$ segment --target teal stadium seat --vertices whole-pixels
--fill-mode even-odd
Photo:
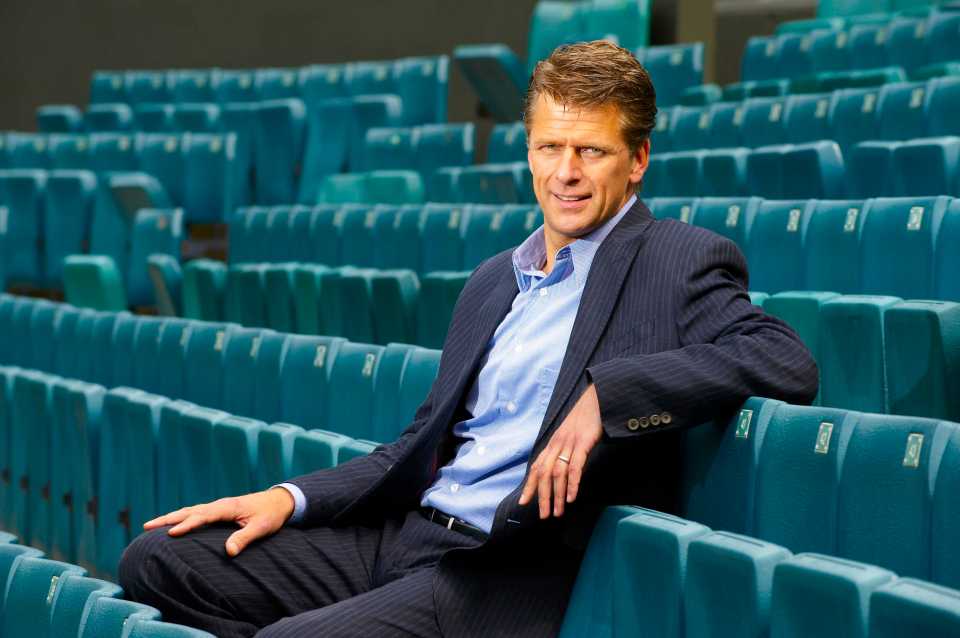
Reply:
[[[685,630],[691,636],[732,635],[767,635],[771,616],[771,593],[773,588],[774,572],[778,565],[790,557],[790,552],[785,548],[763,541],[726,532],[714,532],[691,541],[688,547],[685,599]]]
[[[181,132],[204,133],[210,133],[217,132],[219,128],[220,109],[218,105],[210,103],[178,103],[174,105],[173,118],[174,129]]]
[[[184,157],[182,153],[182,136],[167,134],[144,134],[138,137],[137,145],[141,170],[155,177],[161,184],[172,202],[177,203],[183,203],[185,192],[185,168]]]
[[[182,307],[181,300],[182,268],[179,260],[174,256],[167,254],[152,254],[147,259],[147,271],[152,287],[152,300],[159,315],[166,316],[180,316]]]
[[[174,114],[175,108],[173,104],[157,103],[147,103],[134,106],[134,116],[137,130],[146,133],[168,133],[178,130],[174,120]]]
[[[258,105],[254,103],[242,102],[231,102],[221,105],[220,122],[221,130],[226,133],[232,133],[236,136],[235,159],[235,172],[238,183],[235,190],[236,204],[245,205],[254,200],[252,193],[255,186],[255,149]]]
[[[232,334],[239,327],[234,324],[224,324],[212,322],[194,322],[188,327],[189,335],[183,343],[184,355],[184,398],[201,406],[219,408],[223,401],[223,356]]]
[[[874,566],[817,554],[803,554],[788,559],[776,567],[773,579],[771,637],[808,636],[865,638],[869,635],[867,622],[872,592],[896,579],[892,572]]]
[[[834,93],[830,111],[830,119],[832,134],[830,138],[834,140],[845,150],[862,141],[880,139],[878,111],[880,92],[879,86],[874,88],[844,89]]]
[[[323,265],[311,264],[298,264],[294,276],[296,324],[299,333],[312,335],[329,334],[339,330],[339,325],[329,326],[328,316],[335,315],[339,322],[339,307],[335,313],[331,311],[330,304],[332,285],[332,280],[339,277],[339,270],[329,268]]]
[[[479,45],[462,45],[455,48],[453,56],[457,64],[478,96],[483,105],[496,121],[509,122],[514,120],[520,110],[526,76],[526,72],[521,61],[508,46],[501,44],[483,44]]]
[[[756,208],[745,243],[745,253],[750,270],[752,287],[772,294],[785,291],[800,290],[804,285],[803,276],[805,265],[804,231],[817,203],[812,200],[795,200],[791,201],[764,201]]]
[[[927,133],[932,136],[939,136],[960,135],[960,127],[954,115],[958,104],[960,104],[960,77],[954,76],[938,78],[931,80],[927,109]]]
[[[264,275],[267,265],[260,263],[255,264],[243,264],[230,266],[227,273],[224,297],[224,316],[226,320],[250,327],[267,327],[267,319],[265,302]]]
[[[960,572],[957,568],[960,563],[960,553],[955,542],[957,531],[960,527],[960,513],[956,507],[955,490],[960,488],[960,429],[954,427],[946,444],[939,466],[939,470],[933,480],[933,504],[931,516],[931,568],[930,580],[942,585],[957,589],[960,584]]]
[[[133,111],[127,104],[119,103],[100,103],[89,105],[84,115],[84,127],[88,130],[94,132],[119,132],[132,130],[134,123]]]
[[[747,192],[747,159],[751,153],[750,149],[742,148],[718,149],[710,151],[703,156],[701,166],[700,185],[697,191],[702,195],[710,197],[733,197],[744,196]]]
[[[657,89],[658,101],[665,105],[679,104],[680,97],[686,88],[703,84],[703,65],[704,47],[703,43],[648,47],[644,50],[642,62]]]
[[[373,233],[377,249],[374,255],[374,266],[381,269],[404,269],[416,272],[420,271],[421,245],[421,215],[422,205],[410,204],[398,208],[390,214],[382,214],[375,217]]]
[[[936,298],[956,301],[960,301],[960,281],[954,275],[960,265],[960,253],[954,249],[960,236],[960,200],[954,199],[946,213],[941,224],[936,250],[934,278],[935,282]]]
[[[251,356],[255,357],[256,365],[254,370],[255,386],[252,415],[259,420],[270,422],[278,420],[281,414],[281,376],[282,366],[287,353],[288,343],[286,334],[269,331],[265,331],[251,345]]]
[[[112,258],[101,255],[70,255],[64,260],[63,275],[67,302],[77,306],[93,308],[97,310],[118,311],[127,309],[127,302],[121,277]]]
[[[288,339],[287,351],[282,363],[281,380],[280,420],[300,426],[306,429],[333,429],[328,423],[328,409],[333,399],[329,380],[332,368],[345,342],[342,338],[292,335]],[[344,396],[340,399],[347,402],[351,398]]]
[[[306,121],[306,109],[303,102],[298,99],[279,99],[261,103],[257,111],[255,162],[256,184],[255,188],[257,204],[286,204],[296,201],[299,185],[296,179],[302,159]]]
[[[411,343],[416,337],[416,307],[419,294],[420,281],[413,270],[395,269],[397,270],[377,270],[372,272],[369,282],[372,313],[372,329],[376,343],[385,344],[396,342]]]
[[[742,249],[746,246],[746,236],[761,203],[760,198],[700,198],[694,204],[691,223],[719,234],[733,241]]]
[[[763,302],[764,311],[787,322],[796,332],[813,356],[815,360],[819,362],[819,330],[820,308],[823,303],[838,296],[838,293],[810,291],[788,291],[775,294]]]
[[[221,222],[229,211],[233,210],[235,192],[238,187],[235,158],[236,136],[232,134],[186,134],[183,139],[184,168],[185,180],[183,207],[185,211],[185,221],[192,223],[212,223]]]
[[[318,470],[329,469],[336,466],[340,449],[350,441],[350,437],[338,433],[321,430],[312,430],[297,433],[293,443],[291,475],[296,476],[304,475]]]
[[[10,132],[6,136],[6,151],[10,168],[29,169],[47,169],[50,165],[50,158],[47,144],[48,140],[46,135],[39,134]]]
[[[926,137],[927,128],[926,113],[928,89],[927,84],[922,82],[895,83],[882,86],[879,97],[880,138],[884,140],[905,140]]]
[[[345,173],[347,174],[328,175],[323,180],[319,195],[319,201],[327,203],[351,203],[367,201],[366,188],[366,174],[360,173]]]
[[[298,73],[297,69],[273,68],[264,68],[255,70],[254,77],[254,87],[259,101],[265,101],[299,97]]]
[[[73,170],[64,170],[49,172],[45,192],[44,261],[44,274],[47,282],[54,283],[63,282],[63,259],[69,255],[85,252],[86,244],[89,240],[87,235],[92,219],[92,213],[97,181],[95,175],[89,171]]]
[[[630,636],[647,632],[652,635],[676,638],[685,635],[683,628],[688,548],[691,542],[708,534],[710,530],[701,524],[654,511],[640,511],[620,520],[617,526],[612,573],[613,615],[613,636]]]
[[[377,170],[388,169],[397,170],[406,169],[415,164],[416,129],[408,128],[372,128],[367,130],[364,143],[365,147],[365,170]]]
[[[127,101],[127,97],[124,76],[121,72],[111,71],[94,71],[91,78],[90,91],[90,102],[96,103],[105,102],[123,102]]]
[[[224,303],[227,269],[226,265],[221,262],[207,259],[196,259],[187,262],[183,268],[183,316],[190,319],[197,319],[209,321],[218,321],[224,319]]]
[[[100,133],[94,132],[89,135],[90,151],[90,169],[98,173],[123,172],[132,172],[140,169],[133,137],[127,134],[119,133]]]
[[[52,597],[48,595],[48,604],[51,608],[48,635],[52,638],[59,636],[77,637],[85,624],[85,617],[89,614],[89,610],[99,598],[119,598],[123,593],[121,587],[113,583],[67,572],[57,583],[55,593]]]
[[[201,70],[192,70],[184,69],[171,72],[168,77],[168,81],[172,94],[172,101],[176,103],[205,102],[216,102],[216,89],[219,71],[215,69]]]
[[[426,183],[433,171],[442,166],[467,166],[473,164],[476,134],[474,123],[451,123],[449,124],[428,124],[418,128],[419,133],[416,145],[415,165]]]
[[[308,204],[318,202],[325,177],[342,172],[347,169],[354,117],[352,101],[348,99],[325,99],[317,101],[310,100],[309,96],[305,96],[305,102],[312,105],[308,111],[303,157],[300,176],[300,187],[298,201]]]
[[[786,148],[782,156],[782,166],[783,182],[781,196],[786,199],[804,198],[835,199],[843,197],[846,193],[845,170],[842,151],[835,141],[821,141],[797,145]]]
[[[934,196],[943,194],[960,195],[960,137],[939,137],[908,140],[893,149],[893,169],[897,194],[905,196]]]
[[[409,57],[396,60],[393,64],[393,73],[397,87],[396,91],[402,100],[403,108],[403,117],[406,124],[413,125],[432,123],[444,123],[447,119],[447,113],[449,66],[449,57],[445,55],[426,57]]]
[[[806,290],[823,291],[832,291],[843,294],[859,293],[861,283],[859,237],[867,210],[862,201],[825,200],[818,202],[807,226],[806,235],[806,266],[804,276]]]
[[[59,588],[58,581],[70,574],[84,576],[86,572],[78,566],[33,556],[26,556],[20,560],[7,585],[6,602],[0,622],[0,629],[5,637],[14,638],[52,637],[49,631],[49,621],[37,623],[37,619],[49,619],[50,615],[51,589],[55,595]]]
[[[487,156],[487,163],[501,163],[521,161],[526,161],[527,152],[525,122],[519,121],[508,124],[499,124],[494,126],[488,143]]]
[[[960,60],[960,44],[957,40],[957,35],[960,30],[960,15],[947,11],[931,13],[927,38],[929,62],[933,63],[948,62]]]
[[[704,85],[689,87],[681,94],[680,104],[688,106],[702,106],[711,104],[723,100],[723,92],[720,87],[714,84],[704,84]]]
[[[417,309],[417,344],[429,348],[442,348],[456,302],[471,273],[468,272],[435,271],[422,276]]]
[[[423,181],[418,172],[409,170],[377,170],[367,174],[365,182],[365,193],[367,201],[379,202],[397,205],[419,203],[425,201],[425,189]]]
[[[255,397],[257,382],[256,372],[257,368],[257,358],[263,337],[272,332],[258,328],[239,327],[232,331],[223,351],[223,409],[234,415],[250,416],[254,414]]]
[[[665,198],[655,198],[644,200],[647,205],[658,219],[674,219],[683,223],[691,223],[693,207],[696,202],[696,198]]]
[[[68,133],[82,131],[84,126],[83,117],[78,108],[72,105],[45,105],[37,108],[36,115],[37,130],[44,133]]]
[[[752,148],[777,144],[782,144],[786,142],[785,118],[786,104],[787,99],[783,97],[776,97],[772,98],[753,98],[745,101],[742,130],[742,139],[745,146]]]
[[[898,575],[929,579],[932,571],[930,539],[933,485],[947,441],[955,429],[953,425],[928,419],[887,415],[864,414],[852,433],[842,465],[838,506],[838,555],[894,570]],[[895,517],[886,512],[898,512]]]
[[[263,428],[258,433],[256,476],[256,482],[258,489],[266,489],[283,482],[294,476],[292,468],[293,447],[298,434],[304,431],[301,427],[295,425],[283,423],[274,423]]]
[[[858,143],[845,154],[845,165],[848,194],[852,197],[862,198],[879,197],[889,197],[897,195],[897,185],[898,177],[894,175],[893,162],[894,152],[902,143],[895,141],[868,141]]]
[[[48,143],[48,151],[51,169],[87,169],[89,162],[89,145],[87,136],[78,134],[58,134],[49,136]],[[0,147],[0,153],[2,153],[2,147]]]
[[[660,157],[664,163],[659,181],[656,174],[650,176],[651,185],[656,187],[654,195],[676,197],[698,195],[702,189],[702,162],[708,151],[704,150],[697,151],[683,151],[660,155]]]
[[[674,108],[672,115],[672,121],[668,124],[671,142],[671,148],[663,150],[690,150],[711,147],[710,136],[710,127],[712,112],[711,107],[680,107]],[[658,119],[658,129],[660,124]]]
[[[217,102],[221,104],[235,102],[251,102],[258,101],[258,94],[254,82],[254,72],[247,70],[221,70],[218,83],[216,88]]]
[[[688,461],[681,487],[681,516],[715,528],[746,534],[752,533],[755,495],[755,481],[759,455],[765,434],[773,416],[783,402],[768,399],[750,398],[728,423],[707,423],[688,430],[683,443],[684,453]]]
[[[132,305],[152,305],[154,299],[153,288],[150,279],[147,260],[151,256],[159,253],[178,258],[180,253],[180,243],[183,237],[183,209],[162,210],[152,209],[141,209],[136,214],[133,225],[131,241],[131,255],[126,280],[127,298]]]
[[[10,543],[0,544],[0,582],[4,583],[4,587],[0,592],[0,620],[2,620],[5,614],[7,595],[7,586],[9,581],[25,558],[42,557],[44,552],[28,546]]]
[[[751,36],[747,42],[741,62],[741,79],[746,80],[767,80],[779,77],[778,60],[779,48],[779,40],[775,37]]]
[[[868,633],[871,638],[892,638],[896,636],[943,636],[954,635],[960,632],[960,599],[955,589],[950,589],[914,579],[904,578],[886,584],[874,590],[870,598],[869,625]]]
[[[422,209],[421,223],[422,253],[421,272],[426,272],[458,270],[463,262],[463,248],[462,230],[466,222],[466,206],[453,204],[428,204]]]
[[[376,127],[392,127],[404,124],[403,104],[399,96],[394,94],[357,94],[352,98],[353,126],[350,134],[348,152],[350,171],[361,171],[365,165],[363,143],[367,130]],[[350,84],[355,87],[357,80],[355,77]]]
[[[142,620],[160,620],[160,612],[152,607],[124,600],[106,597],[99,597],[91,603],[81,631],[77,638],[100,638],[104,636],[122,636],[126,627]]]
[[[0,238],[3,248],[3,272],[7,282],[21,282],[38,283],[43,281],[43,262],[40,248],[46,214],[44,206],[47,172],[38,170],[11,170],[0,172],[0,204],[7,209],[4,221],[5,232]]]
[[[401,431],[412,423],[416,412],[427,397],[432,387],[438,373],[441,355],[440,350],[421,348],[416,348],[411,353],[404,367],[399,386],[399,401],[397,405],[396,423],[392,438],[379,438],[375,435],[373,440],[390,441],[400,435]]]
[[[790,143],[802,143],[833,138],[830,128],[830,116],[831,94],[820,94],[798,95],[794,94],[788,97],[786,103],[785,127],[786,141]]]
[[[213,424],[213,442],[212,451],[216,462],[212,463],[214,477],[213,484],[214,493],[221,496],[247,494],[257,490],[256,479],[256,467],[258,456],[258,445],[259,435],[266,424],[257,420],[236,416],[231,416]]]
[[[126,96],[126,101],[132,104],[156,103],[171,102],[172,96],[167,79],[167,74],[162,71],[126,71],[124,81]]]
[[[341,344],[329,373],[326,424],[327,429],[358,439],[368,438],[372,435],[373,424],[374,382],[377,365],[384,350],[383,346],[354,343]]]
[[[374,396],[372,438],[378,441],[389,442],[394,440],[399,432],[401,418],[399,416],[400,386],[403,372],[416,346],[400,343],[390,343],[385,347],[377,367],[374,384]]]
[[[810,51],[813,67],[819,71],[847,71],[852,65],[849,43],[849,32],[844,29],[835,31],[821,30],[811,32]]]
[[[296,323],[295,286],[295,275],[297,267],[296,263],[285,263],[281,264],[270,264],[265,267],[263,274],[266,320],[266,325],[275,330],[283,332],[299,332]]]
[[[178,473],[180,481],[180,494],[186,503],[204,503],[229,495],[218,491],[226,481],[216,481],[214,465],[209,461],[215,457],[213,432],[216,425],[231,417],[226,412],[197,406],[182,413],[177,423],[179,442],[179,456]]]
[[[720,102],[713,104],[710,108],[710,135],[708,147],[713,148],[734,148],[742,145],[742,127],[744,112],[743,104],[739,102]]]
[[[772,417],[759,452],[754,509],[753,535],[800,552],[837,553],[837,507],[841,466],[847,443],[859,419],[859,413],[828,408],[782,405]]]
[[[338,449],[337,462],[338,465],[346,463],[356,458],[368,455],[376,449],[378,443],[366,440],[359,440],[349,439]]]

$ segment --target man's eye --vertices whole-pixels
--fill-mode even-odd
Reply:
[[[604,150],[594,147],[586,147],[580,150],[583,155],[593,157],[598,157],[604,154]]]
[[[552,144],[543,144],[540,146],[540,150],[550,152],[556,150],[556,145]]]

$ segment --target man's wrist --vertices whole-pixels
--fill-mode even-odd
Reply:
[[[288,504],[290,509],[286,518],[286,523],[291,524],[299,523],[302,519],[306,509],[306,499],[300,488],[291,483],[281,483],[270,488],[270,491],[279,491],[286,494],[280,497]]]

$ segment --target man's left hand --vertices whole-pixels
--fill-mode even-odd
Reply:
[[[520,506],[528,504],[536,493],[539,501],[539,513],[541,520],[551,516],[551,503],[554,517],[563,515],[565,503],[571,503],[576,499],[588,454],[601,438],[603,432],[599,404],[594,384],[590,384],[578,400],[565,419],[552,436],[548,444],[540,453],[530,469],[519,502]]]

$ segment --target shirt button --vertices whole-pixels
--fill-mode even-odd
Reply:
[[[506,404],[506,408],[508,412],[512,414],[516,412],[517,410],[517,405],[513,402],[511,401]]]
[[[481,445],[477,447],[477,454],[482,456],[483,455],[484,455],[486,451],[486,447],[483,445]]]
[[[461,485],[457,483],[453,483],[450,487],[451,492],[455,493],[459,491]]]
[[[522,352],[523,348],[523,345],[521,344],[517,344],[515,348],[515,352],[518,353]]]
[[[539,295],[542,297],[547,296],[548,292],[547,289],[543,288],[541,288],[539,292]]]

